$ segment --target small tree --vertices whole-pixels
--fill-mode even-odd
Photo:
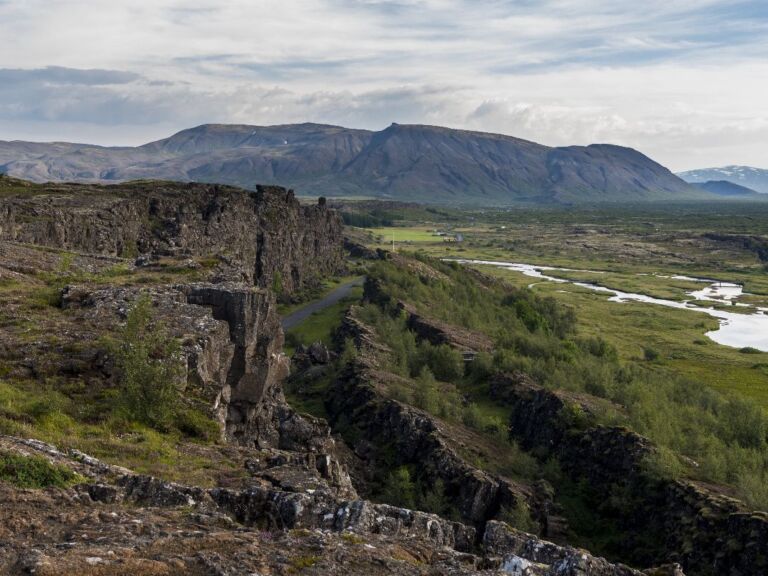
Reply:
[[[183,368],[180,344],[175,338],[170,337],[162,323],[152,323],[152,306],[148,297],[142,296],[128,313],[126,325],[122,330],[114,351],[121,384],[120,411],[129,419],[162,429],[169,427],[177,408],[178,398],[177,385],[183,375]]]
[[[412,509],[416,507],[416,486],[412,479],[409,469],[405,466],[401,466],[388,474],[385,484],[381,493],[381,500],[392,505]]]
[[[419,346],[419,350],[418,354],[421,365],[427,365],[436,378],[442,381],[451,382],[456,380],[462,376],[464,371],[464,363],[462,354],[445,344],[435,346],[424,340]]]
[[[280,271],[275,271],[272,281],[272,290],[278,298],[282,296],[283,292],[283,284],[282,275]]]
[[[464,425],[477,430],[481,430],[484,421],[482,412],[478,405],[472,402],[467,405],[464,408],[462,416],[462,421]]]
[[[338,364],[341,368],[353,362],[357,357],[357,348],[353,339],[351,338],[345,338],[344,345],[342,351],[340,355]]]
[[[423,366],[418,376],[415,381],[414,402],[417,407],[434,414],[437,411],[439,398],[436,388],[436,382],[434,376],[427,366]]]
[[[523,501],[518,499],[510,506],[502,506],[498,516],[500,520],[519,530],[533,534],[538,534],[540,527],[538,523],[532,518],[529,506]]]

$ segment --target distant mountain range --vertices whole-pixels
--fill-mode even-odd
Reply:
[[[301,194],[380,197],[421,202],[443,202],[502,205],[521,201],[543,203],[658,201],[717,198],[714,194],[690,185],[659,164],[635,150],[612,145],[550,147],[504,135],[465,131],[431,126],[394,124],[377,132],[314,124],[269,126],[205,125],[185,130],[170,137],[138,147],[107,147],[67,143],[0,142],[0,172],[35,181],[113,182],[137,179],[161,179],[227,183],[251,188],[256,183],[275,183],[295,188]]]
[[[768,169],[762,169],[745,166],[725,166],[727,167],[712,168],[688,171],[676,174],[689,183],[700,183],[710,181],[728,181],[761,193],[768,193]]]

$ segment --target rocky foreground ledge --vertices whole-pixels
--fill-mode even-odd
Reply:
[[[69,489],[17,490],[0,484],[0,500],[5,520],[0,527],[0,572],[12,574],[130,574],[145,575],[178,574],[448,574],[511,574],[517,576],[640,576],[647,574],[681,575],[674,567],[642,572],[611,563],[574,548],[558,546],[494,521],[488,523],[482,535],[477,535],[474,528],[429,514],[356,499],[341,499],[322,461],[294,461],[289,454],[273,454],[267,462],[250,464],[251,487],[241,490],[196,487],[163,481],[102,462],[77,451],[63,452],[43,442],[0,436],[0,449],[30,456],[38,456],[76,471],[85,480]]]

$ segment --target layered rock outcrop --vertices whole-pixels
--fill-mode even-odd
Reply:
[[[74,488],[23,493],[20,498],[0,483],[0,498],[7,523],[0,525],[0,572],[51,574],[72,573],[88,575],[127,573],[151,574],[192,573],[241,574],[264,573],[289,574],[314,566],[314,574],[456,575],[486,574],[490,576],[644,576],[641,572],[605,561],[576,548],[561,547],[513,529],[501,522],[489,522],[481,535],[472,527],[431,514],[341,496],[322,472],[303,466],[304,478],[315,478],[314,486],[276,484],[268,477],[284,464],[277,461],[253,472],[253,485],[245,489],[205,488],[169,482],[103,463],[80,452],[60,450],[42,442],[0,436],[0,450],[32,456],[39,456],[79,472],[86,480]],[[45,531],[39,531],[40,514],[47,514]],[[656,571],[652,574],[682,576],[676,573]],[[296,473],[301,473],[303,463],[294,463]]]
[[[221,424],[222,437],[242,445],[303,448],[322,451],[331,442],[327,425],[297,416],[285,403],[281,386],[288,373],[289,361],[282,353],[283,335],[274,299],[277,293],[292,294],[342,267],[341,219],[321,201],[313,206],[300,205],[291,191],[277,187],[258,186],[255,192],[220,185],[137,182],[113,186],[51,185],[26,187],[22,192],[5,196],[0,207],[0,244],[31,245],[76,252],[74,256],[60,262],[50,274],[67,276],[72,260],[107,258],[107,265],[129,266],[126,256],[142,267],[166,259],[171,269],[192,272],[204,265],[207,282],[127,287],[88,283],[87,273],[82,284],[66,286],[60,302],[80,325],[64,330],[65,335],[91,328],[95,350],[99,332],[115,330],[142,293],[151,299],[156,321],[165,323],[184,344],[188,378],[187,401],[201,401]],[[114,371],[106,354],[97,352],[71,368],[79,374],[89,370],[110,377]]]
[[[0,211],[0,239],[89,253],[129,257],[141,255],[215,257],[220,260],[222,278],[233,281],[242,281],[291,293],[340,268],[342,264],[342,225],[340,217],[322,202],[312,206],[301,205],[290,190],[273,186],[258,186],[255,192],[219,185],[158,182],[139,182],[110,186],[53,185],[25,194],[4,198]]]
[[[482,525],[499,514],[504,509],[514,509],[522,505],[540,519],[547,507],[541,496],[532,488],[484,471],[469,464],[452,444],[449,433],[438,420],[423,411],[388,397],[385,392],[387,380],[395,377],[380,370],[376,358],[383,351],[372,330],[359,320],[354,306],[347,315],[339,337],[354,341],[360,351],[356,360],[347,366],[330,389],[326,401],[326,406],[332,427],[342,425],[353,428],[356,442],[353,448],[364,459],[373,463],[384,460],[391,466],[415,464],[431,482],[442,481],[446,488],[446,494],[456,506],[466,522]]]
[[[408,328],[415,334],[418,339],[427,341],[434,345],[447,345],[462,353],[468,361],[481,352],[488,353],[493,351],[493,342],[491,338],[483,333],[454,325],[428,316],[420,312],[413,306],[401,300],[395,302],[389,294],[383,289],[377,279],[367,278],[364,287],[364,299],[388,307],[394,306],[406,316]],[[418,260],[406,259],[396,256],[395,260],[400,264],[411,269],[421,276],[434,277],[439,277],[443,275],[430,267],[424,266],[420,268]]]
[[[398,306],[407,314],[407,327],[421,340],[425,340],[434,345],[447,345],[464,354],[466,358],[470,358],[480,352],[490,353],[493,349],[493,340],[482,333],[455,326],[421,314],[413,307],[401,301]]]
[[[64,291],[61,305],[71,313],[94,324],[109,327],[118,324],[142,295],[152,302],[155,321],[163,323],[170,332],[181,339],[186,362],[186,401],[200,400],[220,424],[223,439],[244,446],[281,448],[322,453],[335,450],[329,427],[324,422],[298,414],[289,407],[284,398],[283,383],[288,374],[290,361],[282,352],[283,335],[274,297],[269,291],[241,284],[224,283],[218,284],[197,283],[153,288],[68,286]],[[108,363],[102,367],[110,375],[114,369]]]
[[[528,535],[511,528],[503,522],[489,521],[486,526],[483,536],[483,545],[486,553],[498,555],[502,558],[502,566],[507,572],[516,576],[580,576],[585,575],[640,576],[651,572],[658,576],[682,576],[682,571],[673,566],[654,570],[644,573],[620,564],[613,564],[602,558],[593,556],[573,547],[561,546],[545,541],[533,539]]]
[[[759,576],[768,571],[768,513],[750,511],[745,504],[710,486],[687,480],[664,479],[652,472],[653,460],[659,451],[650,440],[626,428],[595,425],[589,399],[578,395],[547,390],[515,375],[495,377],[492,388],[511,405],[510,433],[523,447],[556,456],[564,471],[574,479],[583,480],[626,535],[625,546],[619,553],[643,565],[661,561],[679,562],[687,573],[697,575]],[[613,507],[604,494],[623,494],[622,503]]]
[[[229,328],[229,339],[232,352],[226,367],[226,375],[218,384],[221,388],[214,407],[224,419],[227,438],[237,442],[254,442],[265,445],[279,445],[279,430],[272,422],[279,417],[276,411],[285,404],[281,385],[289,371],[289,359],[282,353],[283,337],[273,297],[266,291],[234,285],[188,285],[179,287],[190,304],[210,307],[214,318],[226,322]],[[203,362],[198,362],[199,356],[194,356],[192,362],[198,376],[213,374],[221,378],[221,367],[209,361],[212,355],[203,347]]]

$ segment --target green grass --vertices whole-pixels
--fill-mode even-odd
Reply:
[[[286,316],[308,305],[313,301],[321,299],[343,284],[363,278],[358,274],[352,274],[350,275],[333,277],[323,280],[319,286],[314,289],[303,298],[298,298],[298,302],[280,302],[278,308],[278,312],[280,316]]]
[[[563,271],[558,270],[546,272],[551,276],[579,282],[592,283],[619,291],[643,294],[655,298],[679,301],[690,300],[689,292],[704,288],[708,284],[696,282],[667,278],[652,274],[635,272],[571,271]]]
[[[214,438],[205,439],[204,435],[213,433],[208,419],[189,409],[180,414],[177,428],[162,432],[137,423],[130,422],[111,414],[112,400],[108,397],[91,397],[67,390],[75,399],[51,386],[45,386],[38,382],[0,379],[0,434],[35,438],[55,445],[61,449],[75,448],[110,463],[125,466],[135,471],[177,481],[195,480],[210,486],[217,473],[216,467],[227,468],[227,462],[215,463],[204,457],[186,453],[183,446],[195,444],[202,448]],[[190,434],[203,438],[196,441],[191,438]]]
[[[373,228],[368,230],[378,239],[378,243],[385,247],[391,247],[393,234],[396,246],[400,243],[423,243],[446,244],[444,237],[434,236],[435,226],[423,226],[401,227],[391,227]],[[444,229],[436,228],[444,231]]]
[[[768,306],[768,274],[754,253],[727,246],[712,247],[701,242],[701,235],[710,231],[746,234],[768,234],[768,227],[759,216],[768,210],[765,206],[724,205],[716,209],[682,206],[663,211],[648,208],[558,211],[552,210],[488,211],[477,217],[471,225],[456,225],[466,236],[462,244],[423,241],[412,248],[440,258],[468,258],[532,263],[589,271],[554,271],[547,274],[568,279],[596,283],[614,289],[679,301],[688,299],[687,292],[703,288],[706,284],[661,277],[681,275],[742,283],[746,294],[737,301],[758,306]],[[536,292],[552,296],[577,310],[583,333],[603,337],[616,347],[623,359],[642,359],[645,346],[660,351],[659,366],[721,391],[734,392],[753,400],[768,410],[768,375],[761,359],[765,354],[745,354],[736,349],[716,344],[704,335],[718,327],[718,321],[701,313],[636,303],[619,304],[607,301],[608,297],[575,287],[537,281],[521,274],[487,267],[484,272],[503,276],[518,287],[533,284]],[[423,238],[427,224],[413,222],[393,229],[403,237]],[[370,245],[390,249],[391,241],[381,233],[388,229],[378,230],[379,235],[369,239]],[[748,308],[728,307],[728,311],[750,313]]]
[[[309,414],[316,417],[327,419],[328,415],[325,406],[324,398],[327,390],[333,381],[335,374],[333,367],[329,367],[327,372],[309,382],[300,382],[300,390],[297,383],[290,381],[285,387],[285,392],[286,398],[290,405],[300,413]]]
[[[321,559],[317,556],[301,556],[296,558],[291,559],[290,564],[289,573],[296,573],[304,571],[302,570],[308,569],[314,566]]]
[[[286,353],[292,355],[299,344],[306,346],[319,341],[331,347],[333,343],[334,334],[340,325],[346,312],[352,304],[359,302],[362,296],[363,286],[353,287],[348,297],[339,301],[335,304],[313,314],[300,324],[286,332]],[[325,391],[334,377],[332,367],[328,366],[328,372],[309,382],[300,383],[302,389],[298,389],[297,383],[289,382],[285,389],[286,397],[291,406],[298,411],[322,418],[327,418],[324,402]],[[342,283],[341,279],[336,285]]]
[[[29,488],[38,489],[52,486],[64,488],[76,483],[83,481],[82,477],[65,467],[53,464],[44,458],[36,456],[28,456],[7,452],[0,452],[0,481],[8,482],[21,488]]]
[[[411,398],[398,391],[408,401],[442,416],[447,389],[437,396],[425,397],[422,367],[425,361],[436,375],[441,364],[433,365],[421,342],[417,342],[393,304],[403,299],[427,316],[486,333],[494,339],[494,354],[467,375],[447,377],[449,382],[471,398],[460,414],[462,424],[481,432],[499,433],[495,421],[505,422],[502,412],[492,413],[481,385],[488,372],[522,372],[547,388],[599,398],[594,404],[599,422],[625,425],[655,441],[665,455],[657,469],[670,476],[686,475],[692,478],[733,486],[744,501],[760,510],[768,507],[768,491],[764,490],[768,452],[765,431],[768,427],[765,393],[768,362],[761,362],[762,353],[744,353],[737,349],[707,343],[702,334],[718,324],[703,313],[638,303],[621,304],[608,301],[607,296],[587,289],[550,282],[536,282],[532,291],[518,288],[531,284],[531,278],[518,273],[493,268],[491,273],[508,278],[510,286],[479,280],[459,266],[421,258],[421,263],[432,267],[443,275],[416,273],[400,262],[378,262],[368,271],[388,297],[375,298],[374,303],[361,308],[361,320],[374,327],[392,352],[388,367],[403,378],[414,378],[417,388]],[[512,471],[524,472],[524,460],[512,458]],[[705,376],[696,378],[692,368],[707,370]],[[449,410],[448,419],[455,421],[457,415]],[[691,459],[680,460],[673,452]],[[492,458],[498,465],[500,453]]]

